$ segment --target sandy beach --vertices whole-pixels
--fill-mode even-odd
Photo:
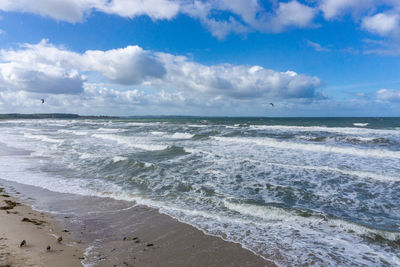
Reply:
[[[10,183],[3,181],[7,186],[2,188],[0,195],[1,208],[0,213],[0,266],[83,266],[150,266],[276,266],[272,263],[243,248],[238,244],[224,241],[220,238],[206,235],[202,231],[164,215],[151,208],[139,205],[132,206],[131,202],[59,194],[38,188]],[[30,196],[32,191],[48,200],[53,199],[51,205],[53,209],[62,210],[55,217],[48,213],[35,211],[27,204],[23,204],[24,199],[28,202],[36,202]],[[70,216],[62,211],[64,207],[76,207],[80,205],[80,213]],[[96,210],[105,203],[110,207],[115,207],[116,212],[112,215]],[[20,247],[21,240],[26,240],[26,245]],[[63,238],[62,242],[56,241],[59,236]],[[50,245],[51,251],[45,250]]]
[[[4,189],[0,187],[0,266],[82,266],[81,261],[83,258],[84,246],[74,241],[70,236],[51,215],[33,210],[29,205],[23,204],[16,198],[9,195]],[[62,237],[62,241],[58,241],[59,237]],[[20,244],[24,241],[25,244]]]

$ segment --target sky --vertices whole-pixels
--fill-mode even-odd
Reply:
[[[400,116],[400,0],[166,0],[0,0],[0,113],[40,113],[57,112],[87,115],[185,115],[208,116],[265,116],[270,117],[291,116]]]

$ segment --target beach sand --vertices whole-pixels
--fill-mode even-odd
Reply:
[[[81,261],[83,258],[84,246],[72,240],[69,234],[63,231],[60,225],[51,215],[32,210],[30,206],[22,203],[16,198],[11,196],[0,187],[0,266],[66,266],[82,266]],[[24,239],[27,243],[23,246],[19,246]],[[62,237],[62,242],[57,241],[58,237]],[[46,250],[49,245],[51,250]]]
[[[91,197],[56,193],[38,188],[4,181],[0,180],[0,187],[5,185],[7,192],[0,195],[13,195],[9,197],[0,196],[0,206],[7,206],[5,200],[29,203],[18,205],[8,210],[0,210],[0,266],[82,266],[81,261],[88,266],[276,266],[271,262],[264,259],[243,248],[238,244],[225,241],[218,237],[210,236],[191,226],[180,222],[151,208],[130,202],[106,198]],[[56,213],[51,214],[34,211],[30,206],[31,202],[35,203],[35,208],[39,207]],[[23,218],[45,222],[40,225],[36,225],[31,222],[22,222]],[[27,245],[23,248],[18,247],[22,240],[27,240]],[[56,242],[57,237],[62,235],[63,239],[61,243]],[[52,248],[50,252],[45,251],[48,244]],[[68,228],[68,234],[61,231]]]

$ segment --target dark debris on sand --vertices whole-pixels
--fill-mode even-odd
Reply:
[[[12,209],[18,205],[20,205],[20,203],[9,200],[4,200],[4,201],[6,204],[6,206],[2,206],[1,205],[0,210],[8,210]]]
[[[22,219],[22,222],[29,222],[34,224],[35,225],[41,225],[45,223],[45,221],[38,220],[34,219],[30,219],[25,217]]]
[[[139,241],[141,240],[137,237],[132,237],[134,238],[130,237],[125,237],[124,236],[123,241],[135,241],[137,243],[141,242]]]

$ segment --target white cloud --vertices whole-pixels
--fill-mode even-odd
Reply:
[[[296,73],[292,71],[280,72],[257,66],[222,64],[209,66],[192,61],[186,57],[144,50],[137,46],[133,46],[105,51],[89,50],[82,53],[77,53],[53,45],[44,40],[37,44],[24,44],[16,49],[0,50],[0,112],[69,112],[85,114],[150,114],[163,114],[166,109],[171,114],[206,114],[202,111],[206,108],[209,115],[222,111],[226,114],[241,114],[248,109],[248,105],[262,110],[266,101],[277,100],[283,101],[301,99],[315,100],[323,98],[319,90],[323,84],[318,78]],[[91,78],[102,74],[111,84],[102,84],[94,83]],[[39,100],[43,96],[47,100],[44,107]]]
[[[130,18],[141,15],[147,15],[154,19],[169,19],[175,16],[178,12],[179,8],[179,4],[173,1],[163,0],[86,0],[36,0],[33,2],[29,0],[2,0],[0,3],[0,10],[7,11],[15,11],[32,13],[53,18],[57,20],[65,21],[73,23],[82,22],[87,15],[94,11],[100,11],[105,13],[117,15]]]
[[[332,51],[328,48],[324,47],[317,43],[313,42],[309,40],[307,40],[307,45],[311,47],[315,50],[319,52],[329,52]]]
[[[382,89],[380,90],[378,90],[376,94],[377,99],[380,100],[394,102],[400,102],[400,90],[396,90]]]
[[[25,45],[23,50],[0,50],[0,89],[24,90],[24,91],[61,94],[77,94],[82,92],[82,86],[85,78],[80,73],[78,69],[67,62],[71,62],[78,57],[76,53],[60,50],[46,43],[46,41],[43,41],[36,45]]]
[[[242,34],[254,31],[267,32],[281,32],[286,30],[291,27],[297,27],[302,28],[314,26],[313,21],[317,13],[316,9],[303,4],[295,0],[287,2],[278,2],[268,11],[260,5],[260,1],[254,0],[249,1],[245,0],[227,1],[229,0],[217,0],[208,2],[194,1],[193,3],[182,5],[182,12],[192,17],[200,19],[203,24],[210,30],[213,35],[222,40],[228,33],[237,33]],[[229,14],[227,19],[222,19],[215,15],[216,11],[225,12]]]
[[[4,30],[0,29],[0,35],[2,35],[6,33]]]
[[[97,5],[96,9],[105,13],[114,14],[124,17],[132,18],[138,16],[142,15],[146,15],[154,19],[170,19],[174,17],[178,12],[180,7],[178,2],[171,1],[165,0],[114,0],[112,1],[107,1]]]
[[[313,20],[315,16],[316,12],[313,8],[302,4],[295,0],[286,3],[284,2],[280,2],[278,7],[275,13],[275,16],[270,19],[270,21],[273,30],[279,32],[283,30],[288,27],[292,26],[301,28],[313,26]]]
[[[84,79],[76,70],[68,70],[54,66],[47,65],[39,66],[30,66],[12,62],[13,63],[8,63],[0,64],[0,89],[13,89],[41,93],[66,94],[76,94],[81,92]]]
[[[379,13],[372,16],[363,18],[362,23],[362,27],[370,32],[385,36],[399,31],[399,27],[400,27],[399,23],[400,17],[398,14],[393,14]]]
[[[363,40],[365,47],[363,51],[364,54],[375,54],[387,56],[396,56],[400,54],[400,45],[398,41],[397,43],[396,38],[392,41],[383,40],[365,39]]]
[[[385,37],[385,39],[381,44],[368,42],[366,47],[363,51],[364,54],[395,55],[400,54],[399,38],[400,30],[400,1],[396,0],[319,0],[319,7],[323,14],[325,19],[329,20],[341,18],[348,14],[352,15],[354,22],[360,24],[360,28],[373,34]]]
[[[0,3],[0,10],[6,11],[10,11],[27,12],[51,17],[55,19],[70,22],[77,22],[82,21],[84,15],[90,12],[91,8],[95,5],[97,1],[93,0],[35,0],[34,2],[27,0],[2,0]]]
[[[56,47],[48,43],[47,40],[43,40],[39,43],[34,45],[30,44],[23,44],[19,50],[0,50],[0,88],[5,88],[35,92],[74,94],[82,92],[82,84],[85,79],[81,72],[97,72],[105,76],[112,82],[119,84],[129,85],[140,84],[150,78],[162,78],[166,71],[162,63],[152,56],[150,52],[144,50],[137,46],[131,46],[121,49],[109,50],[105,52],[101,51],[89,50],[82,54],[77,53]]]
[[[326,19],[332,19],[343,16],[345,14],[350,13],[356,16],[357,15],[366,10],[371,9],[375,5],[377,1],[373,0],[320,0],[320,7]]]
[[[216,37],[221,40],[225,38],[227,35],[231,33],[244,34],[249,32],[253,30],[248,26],[243,25],[243,24],[232,17],[231,17],[227,20],[219,21],[215,19],[212,18],[208,19],[202,19],[202,23],[208,28],[214,37]]]
[[[125,48],[102,51],[89,50],[81,54],[56,47],[44,40],[37,44],[25,44],[18,50],[0,50],[0,57],[0,88],[36,92],[76,94],[82,92],[82,84],[85,78],[83,74],[98,73],[107,78],[111,83],[123,85],[133,85],[151,89],[160,89],[165,88],[188,94],[206,95],[208,97],[222,96],[235,99],[253,99],[262,97],[279,98],[314,98],[319,96],[317,91],[322,84],[318,78],[300,74],[291,71],[279,72],[256,66],[222,64],[209,66],[194,62],[183,56],[147,51],[137,46],[129,46]]]
[[[278,72],[273,70],[265,69],[259,66],[235,65],[225,64],[208,66],[190,61],[186,58],[163,53],[159,54],[160,59],[165,65],[168,73],[164,81],[169,87],[178,89],[182,91],[193,91],[204,94],[216,96],[220,95],[236,99],[259,98],[263,97],[276,98],[313,98],[318,97],[317,89],[322,85],[321,81],[317,78],[299,74],[291,71],[283,72]]]
[[[225,38],[229,33],[244,34],[256,31],[267,33],[274,32],[281,32],[293,27],[302,28],[315,27],[314,19],[322,12],[323,16],[326,20],[331,20],[351,14],[356,24],[361,23],[361,28],[376,34],[385,35],[393,33],[394,29],[398,29],[398,17],[400,10],[400,2],[396,0],[315,0],[311,1],[285,0],[272,0],[267,3],[260,0],[37,0],[33,2],[29,0],[1,0],[0,5],[0,10],[5,11],[27,12],[73,23],[82,22],[93,12],[101,12],[128,18],[132,18],[143,15],[148,16],[154,20],[165,19],[171,19],[180,14],[186,15],[198,20],[209,29],[214,36],[220,39]]]
[[[70,22],[72,23],[81,22],[93,12],[102,12],[128,18],[144,15],[148,16],[154,20],[161,19],[171,19],[180,14],[184,14],[199,20],[211,31],[213,35],[221,39],[231,32],[241,34],[253,31],[272,32],[280,32],[285,30],[289,27],[301,27],[301,28],[313,26],[312,21],[316,14],[315,9],[299,2],[295,0],[287,2],[277,2],[277,5],[273,4],[271,10],[267,10],[261,5],[259,0],[214,0],[210,1],[190,0],[36,0],[34,3],[29,0],[2,0],[0,3],[0,10],[7,11],[27,12],[53,18],[57,20]],[[226,18],[222,18],[217,15],[221,13],[227,13]]]
[[[95,71],[101,73],[111,81],[120,84],[128,85],[139,84],[149,78],[161,78],[165,75],[166,71],[162,63],[148,52],[137,46],[129,46],[125,48],[109,50],[104,52],[91,50],[85,52],[80,60],[83,68],[90,71]]]
[[[316,116],[330,116],[334,114],[338,116],[392,116],[400,111],[398,103],[399,99],[399,91],[388,92],[398,98],[390,97],[391,101],[383,98],[377,100],[376,98],[370,99],[364,96],[360,96],[347,100],[317,99],[312,101],[305,99],[295,99],[274,101],[276,107],[272,108],[268,107],[270,102],[269,98],[254,99],[250,101],[238,99],[227,99],[223,97],[215,97],[207,99],[198,95],[186,95],[182,92],[173,92],[164,90],[154,93],[147,93],[143,90],[131,89],[123,91],[113,89],[109,85],[101,84],[91,84],[85,83],[83,92],[78,95],[57,95],[51,94],[42,96],[46,99],[45,105],[41,103],[40,98],[37,94],[23,91],[0,91],[0,113],[39,113],[56,112],[101,115],[194,115],[213,116],[217,114],[221,116],[227,115],[232,116],[236,115],[247,116]]]

